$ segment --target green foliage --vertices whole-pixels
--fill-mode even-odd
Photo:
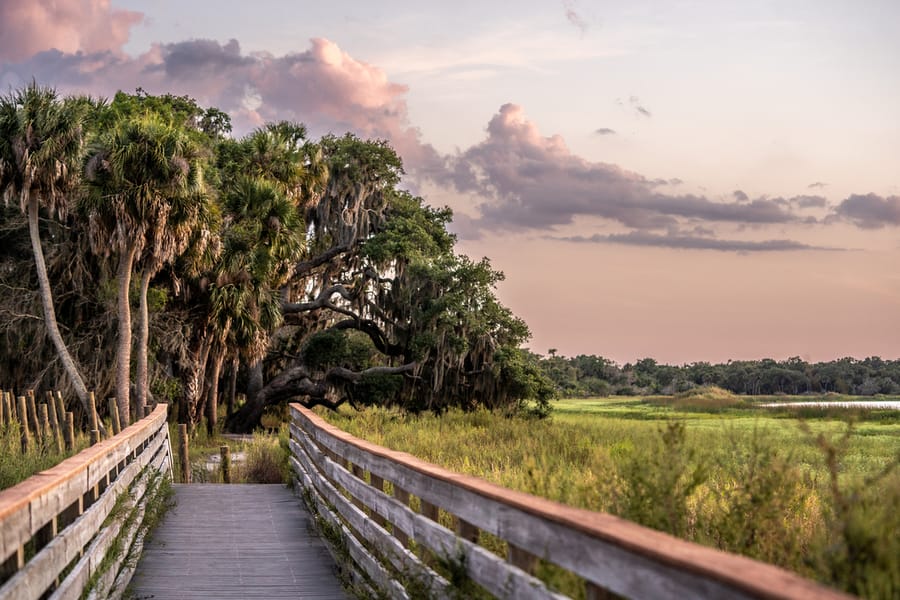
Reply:
[[[705,481],[707,474],[705,465],[696,461],[693,449],[686,448],[686,428],[683,422],[673,421],[660,430],[660,436],[650,439],[650,444],[636,451],[622,464],[620,474],[624,482],[619,513],[627,519],[683,537],[688,533],[691,516],[690,501],[697,488]]]
[[[898,454],[900,450],[900,422],[875,421],[860,425],[848,436],[842,421],[825,418],[807,423],[805,431],[788,418],[763,416],[751,407],[709,412],[657,405],[631,399],[556,401],[552,417],[542,420],[511,418],[503,413],[446,411],[440,417],[427,413],[412,415],[381,409],[326,414],[327,419],[343,429],[372,442],[403,451],[458,472],[479,476],[498,484],[588,509],[610,512],[704,544],[758,558],[871,598],[891,598],[897,588],[897,542]],[[540,570],[564,594],[579,594],[578,583],[550,567]],[[484,547],[502,554],[504,548],[482,535]]]
[[[0,490],[10,487],[41,471],[50,468],[87,447],[89,443],[88,437],[80,432],[76,432],[76,440],[74,452],[57,452],[54,442],[42,443],[41,439],[33,437],[28,452],[22,454],[21,433],[20,424],[14,421],[8,425],[0,425]]]
[[[838,393],[867,396],[900,393],[900,360],[884,360],[878,357],[870,357],[862,360],[844,358],[828,362],[809,363],[797,357],[781,361],[766,359],[754,361],[729,361],[723,365],[700,362],[677,366],[660,364],[652,358],[641,359],[632,364],[618,365],[602,357],[582,355],[570,358],[557,355],[554,348],[549,356],[541,359],[541,366],[563,394],[570,397],[584,397],[602,395],[669,394],[689,392],[697,388],[708,395],[709,389],[718,388],[722,392],[744,395],[768,395],[818,393]]]
[[[272,484],[289,482],[291,477],[285,478],[285,474],[290,473],[289,460],[289,451],[281,439],[287,435],[287,429],[285,425],[280,429],[284,431],[279,437],[259,435],[254,435],[253,439],[242,447],[246,455],[245,462],[234,467],[236,471],[236,480],[245,483]]]

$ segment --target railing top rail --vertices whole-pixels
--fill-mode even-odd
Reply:
[[[523,512],[614,545],[644,558],[726,584],[759,598],[803,598],[846,599],[850,596],[770,564],[692,543],[608,514],[572,507],[550,500],[500,486],[476,477],[451,471],[420,459],[407,453],[386,448],[358,438],[327,422],[312,411],[294,402],[291,406],[311,425],[322,433],[372,456],[388,460],[400,467],[473,493],[492,503]]]
[[[106,458],[134,441],[140,443],[156,431],[160,423],[166,420],[167,405],[159,404],[148,416],[130,425],[114,436],[98,443],[48,469],[44,470],[15,485],[0,491],[0,522],[12,515],[19,513],[35,500],[41,497],[52,493],[54,489],[66,482],[84,473],[94,464]]]

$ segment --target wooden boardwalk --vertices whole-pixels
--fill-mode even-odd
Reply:
[[[170,510],[146,546],[129,589],[134,600],[176,600],[200,598],[262,598],[347,599],[336,576],[335,565],[322,540],[313,532],[310,515],[300,501],[282,485],[244,485],[194,484],[175,486],[176,507]]]

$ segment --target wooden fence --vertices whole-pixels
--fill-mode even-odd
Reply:
[[[23,600],[48,597],[54,599],[81,598],[90,584],[90,598],[106,598],[121,595],[134,567],[123,560],[133,545],[142,543],[138,534],[147,504],[157,488],[157,479],[171,475],[172,456],[168,433],[166,405],[160,404],[149,415],[110,438],[94,445],[54,467],[0,492],[0,600]]]
[[[501,599],[564,598],[533,575],[542,560],[562,568],[582,579],[588,600],[608,597],[607,591],[629,598],[703,598],[834,599],[850,597],[779,568],[747,558],[690,543],[613,516],[575,508],[498,486],[474,477],[451,472],[401,452],[397,452],[360,440],[333,426],[298,404],[291,404],[291,464],[309,502],[349,568],[348,576],[359,586],[375,588],[393,598],[409,598],[405,583],[433,597],[458,597],[459,574]],[[507,547],[505,558],[477,543],[481,532],[493,536],[489,545]],[[435,564],[449,565],[452,582],[428,566]]]

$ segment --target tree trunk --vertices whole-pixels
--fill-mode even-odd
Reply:
[[[199,341],[199,348],[191,354],[195,357],[188,371],[184,372],[184,392],[185,396],[184,417],[188,424],[191,433],[202,412],[197,411],[201,404],[205,371],[211,344],[208,333],[204,332]]]
[[[218,419],[218,384],[221,371],[225,356],[225,349],[220,346],[213,360],[213,367],[209,382],[209,392],[207,402],[207,430],[210,436],[214,434]]]
[[[249,373],[247,389],[247,394],[248,398],[255,397],[263,387],[263,366],[262,361],[260,358],[249,365]]]
[[[118,339],[116,357],[116,396],[118,404],[120,418],[125,426],[131,423],[130,400],[130,370],[132,339],[131,318],[129,295],[133,262],[136,251],[136,243],[132,241],[120,257],[116,275],[118,283],[117,314],[118,318]]]
[[[146,404],[148,396],[147,391],[149,383],[148,378],[148,355],[149,333],[149,316],[147,296],[152,273],[147,267],[142,274],[140,287],[139,310],[136,346],[137,354],[135,387],[138,406]]]
[[[226,393],[227,407],[226,421],[230,421],[231,418],[234,412],[235,404],[237,381],[240,363],[239,357],[235,356],[232,361],[229,383],[228,389]]]
[[[34,195],[28,200],[27,211],[29,230],[37,274],[42,305],[47,332],[56,350],[65,371],[70,379],[77,397],[87,412],[89,404],[88,393],[84,381],[74,361],[67,348],[59,330],[55,314],[54,304],[39,233],[39,211],[38,198]]]

